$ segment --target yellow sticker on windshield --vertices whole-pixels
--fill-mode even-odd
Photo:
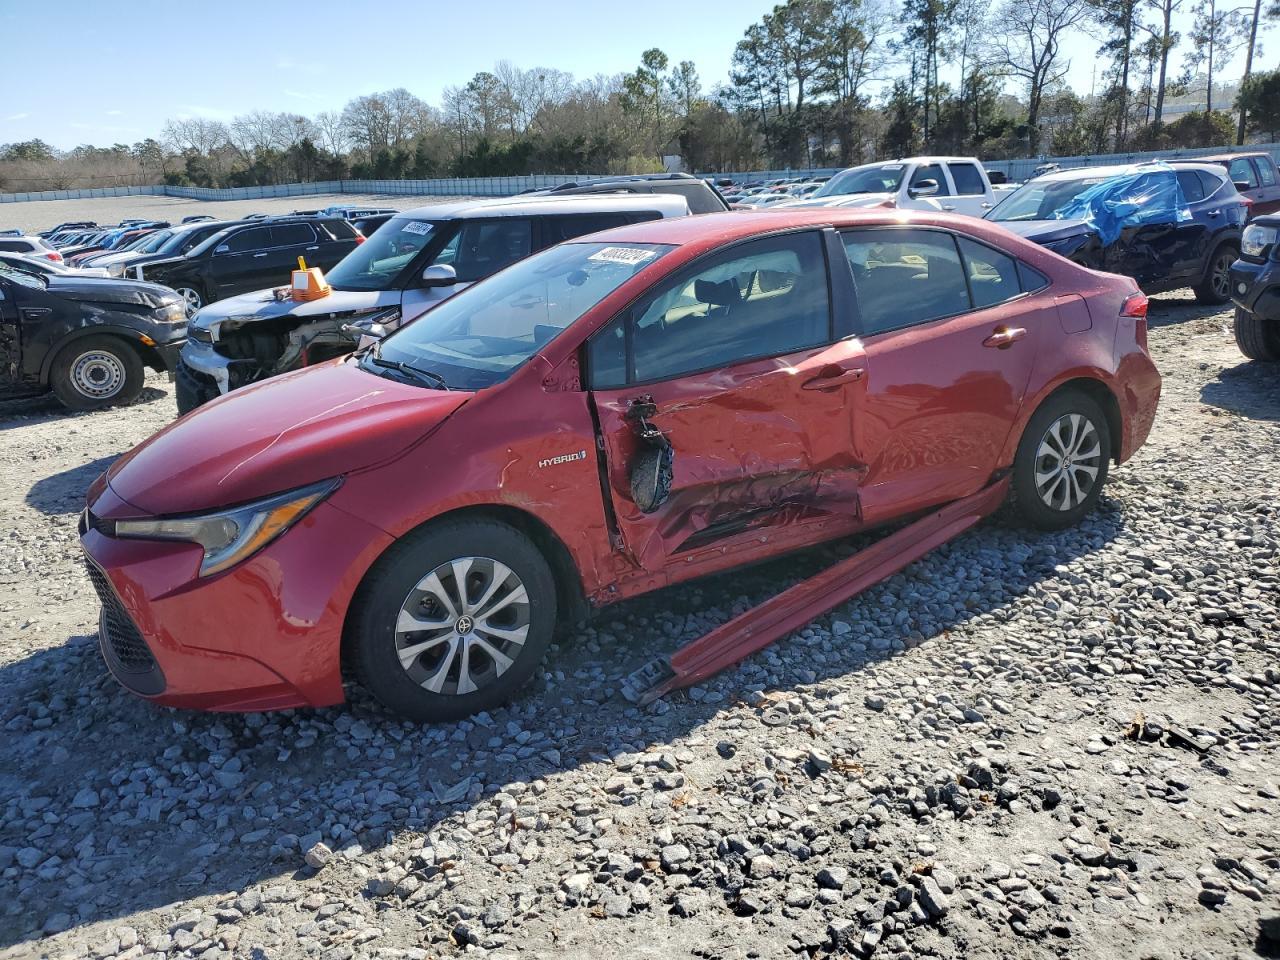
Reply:
[[[654,257],[654,251],[634,248],[616,247],[605,247],[589,256],[588,259],[594,261],[601,261],[634,265],[642,263]]]

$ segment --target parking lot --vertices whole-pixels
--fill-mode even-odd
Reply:
[[[113,459],[175,417],[171,384],[154,374],[136,405],[76,416],[44,400],[7,406],[1,423],[0,720],[7,741],[0,771],[0,956],[439,957],[465,951],[591,958],[624,942],[627,956],[776,957],[875,952],[875,956],[1222,958],[1276,955],[1280,906],[1280,608],[1280,382],[1273,367],[1243,361],[1229,334],[1230,312],[1196,305],[1185,290],[1152,299],[1150,342],[1165,388],[1150,442],[1110,479],[1102,509],[1077,528],[1043,536],[988,522],[796,635],[687,693],[639,710],[617,694],[627,672],[831,561],[841,548],[819,550],[666,591],[616,607],[553,651],[533,687],[508,708],[454,725],[420,727],[391,718],[360,693],[343,709],[223,717],[159,709],[130,696],[108,677],[95,646],[97,602],[83,573],[75,526],[87,486]],[[182,216],[214,205],[136,197],[112,213],[75,205],[84,216]],[[246,211],[323,205],[325,197],[246,202]],[[335,853],[303,862],[320,839]],[[65,218],[41,203],[42,220]]]
[[[364,194],[321,194],[248,200],[204,201],[162,196],[139,196],[93,199],[35,201],[0,204],[0,229],[18,228],[30,233],[44,230],[57,223],[72,220],[90,220],[102,224],[115,223],[126,217],[161,220],[179,223],[184,217],[203,215],[229,220],[254,214],[283,215],[298,209],[318,209],[339,204],[393,207],[401,210],[456,199],[442,196],[383,196]]]

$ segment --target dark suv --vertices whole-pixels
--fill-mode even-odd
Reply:
[[[632,193],[643,194],[666,193],[685,197],[691,214],[716,213],[726,212],[730,209],[727,203],[714,187],[702,180],[684,173],[664,173],[605,177],[583,182],[572,182],[549,188],[526,191],[523,195],[567,196],[571,195],[613,193]]]
[[[1236,308],[1234,327],[1235,338],[1242,352],[1250,359],[1275,362],[1280,361],[1280,214],[1257,217],[1246,227],[1241,240],[1241,256],[1232,266],[1230,273],[1231,296]]]
[[[85,410],[133,400],[143,388],[144,365],[160,371],[173,371],[188,327],[183,302],[170,290],[153,284],[104,278],[46,277],[0,263],[0,384],[9,396],[39,394],[51,389],[62,403],[72,409]]]
[[[339,218],[286,217],[259,220],[230,227],[213,235],[181,257],[143,264],[140,278],[172,288],[186,300],[188,316],[207,303],[255,290],[288,284],[299,257],[304,257],[308,265],[329,269],[335,265],[363,240],[349,222]]]

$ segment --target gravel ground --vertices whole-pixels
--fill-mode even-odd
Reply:
[[[0,204],[0,229],[20,228],[28,232],[38,232],[67,221],[92,220],[101,224],[111,224],[128,217],[147,218],[178,223],[185,216],[210,215],[224,220],[256,213],[279,215],[298,209],[318,209],[337,204],[367,205],[403,210],[461,198],[429,196],[351,194],[328,194],[249,200],[223,201],[200,201],[174,197],[148,196],[26,202]]]
[[[111,459],[173,417],[173,396],[161,378],[134,407],[81,416],[29,404],[0,421],[0,585],[0,956],[234,957],[597,957],[609,949],[632,957],[773,958],[837,955],[956,958],[1239,958],[1280,955],[1280,630],[1277,515],[1280,510],[1280,376],[1242,359],[1227,334],[1228,315],[1175,294],[1155,300],[1150,341],[1166,380],[1162,408],[1149,445],[1112,478],[1100,512],[1076,530],[1036,536],[987,522],[844,608],[699,688],[639,711],[616,693],[627,671],[831,560],[837,547],[672,589],[613,609],[552,655],[536,686],[511,707],[454,726],[418,727],[389,718],[360,693],[344,709],[222,717],[162,710],[128,696],[107,676],[95,647],[96,604],[79,566],[74,528],[84,489]]]

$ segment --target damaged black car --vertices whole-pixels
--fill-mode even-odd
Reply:
[[[170,289],[139,281],[98,278],[48,277],[0,263],[0,394],[9,397],[35,396],[51,390],[64,405],[75,410],[87,410],[133,401],[142,390],[145,366],[160,371],[173,371],[186,335],[186,314],[183,300]]]

